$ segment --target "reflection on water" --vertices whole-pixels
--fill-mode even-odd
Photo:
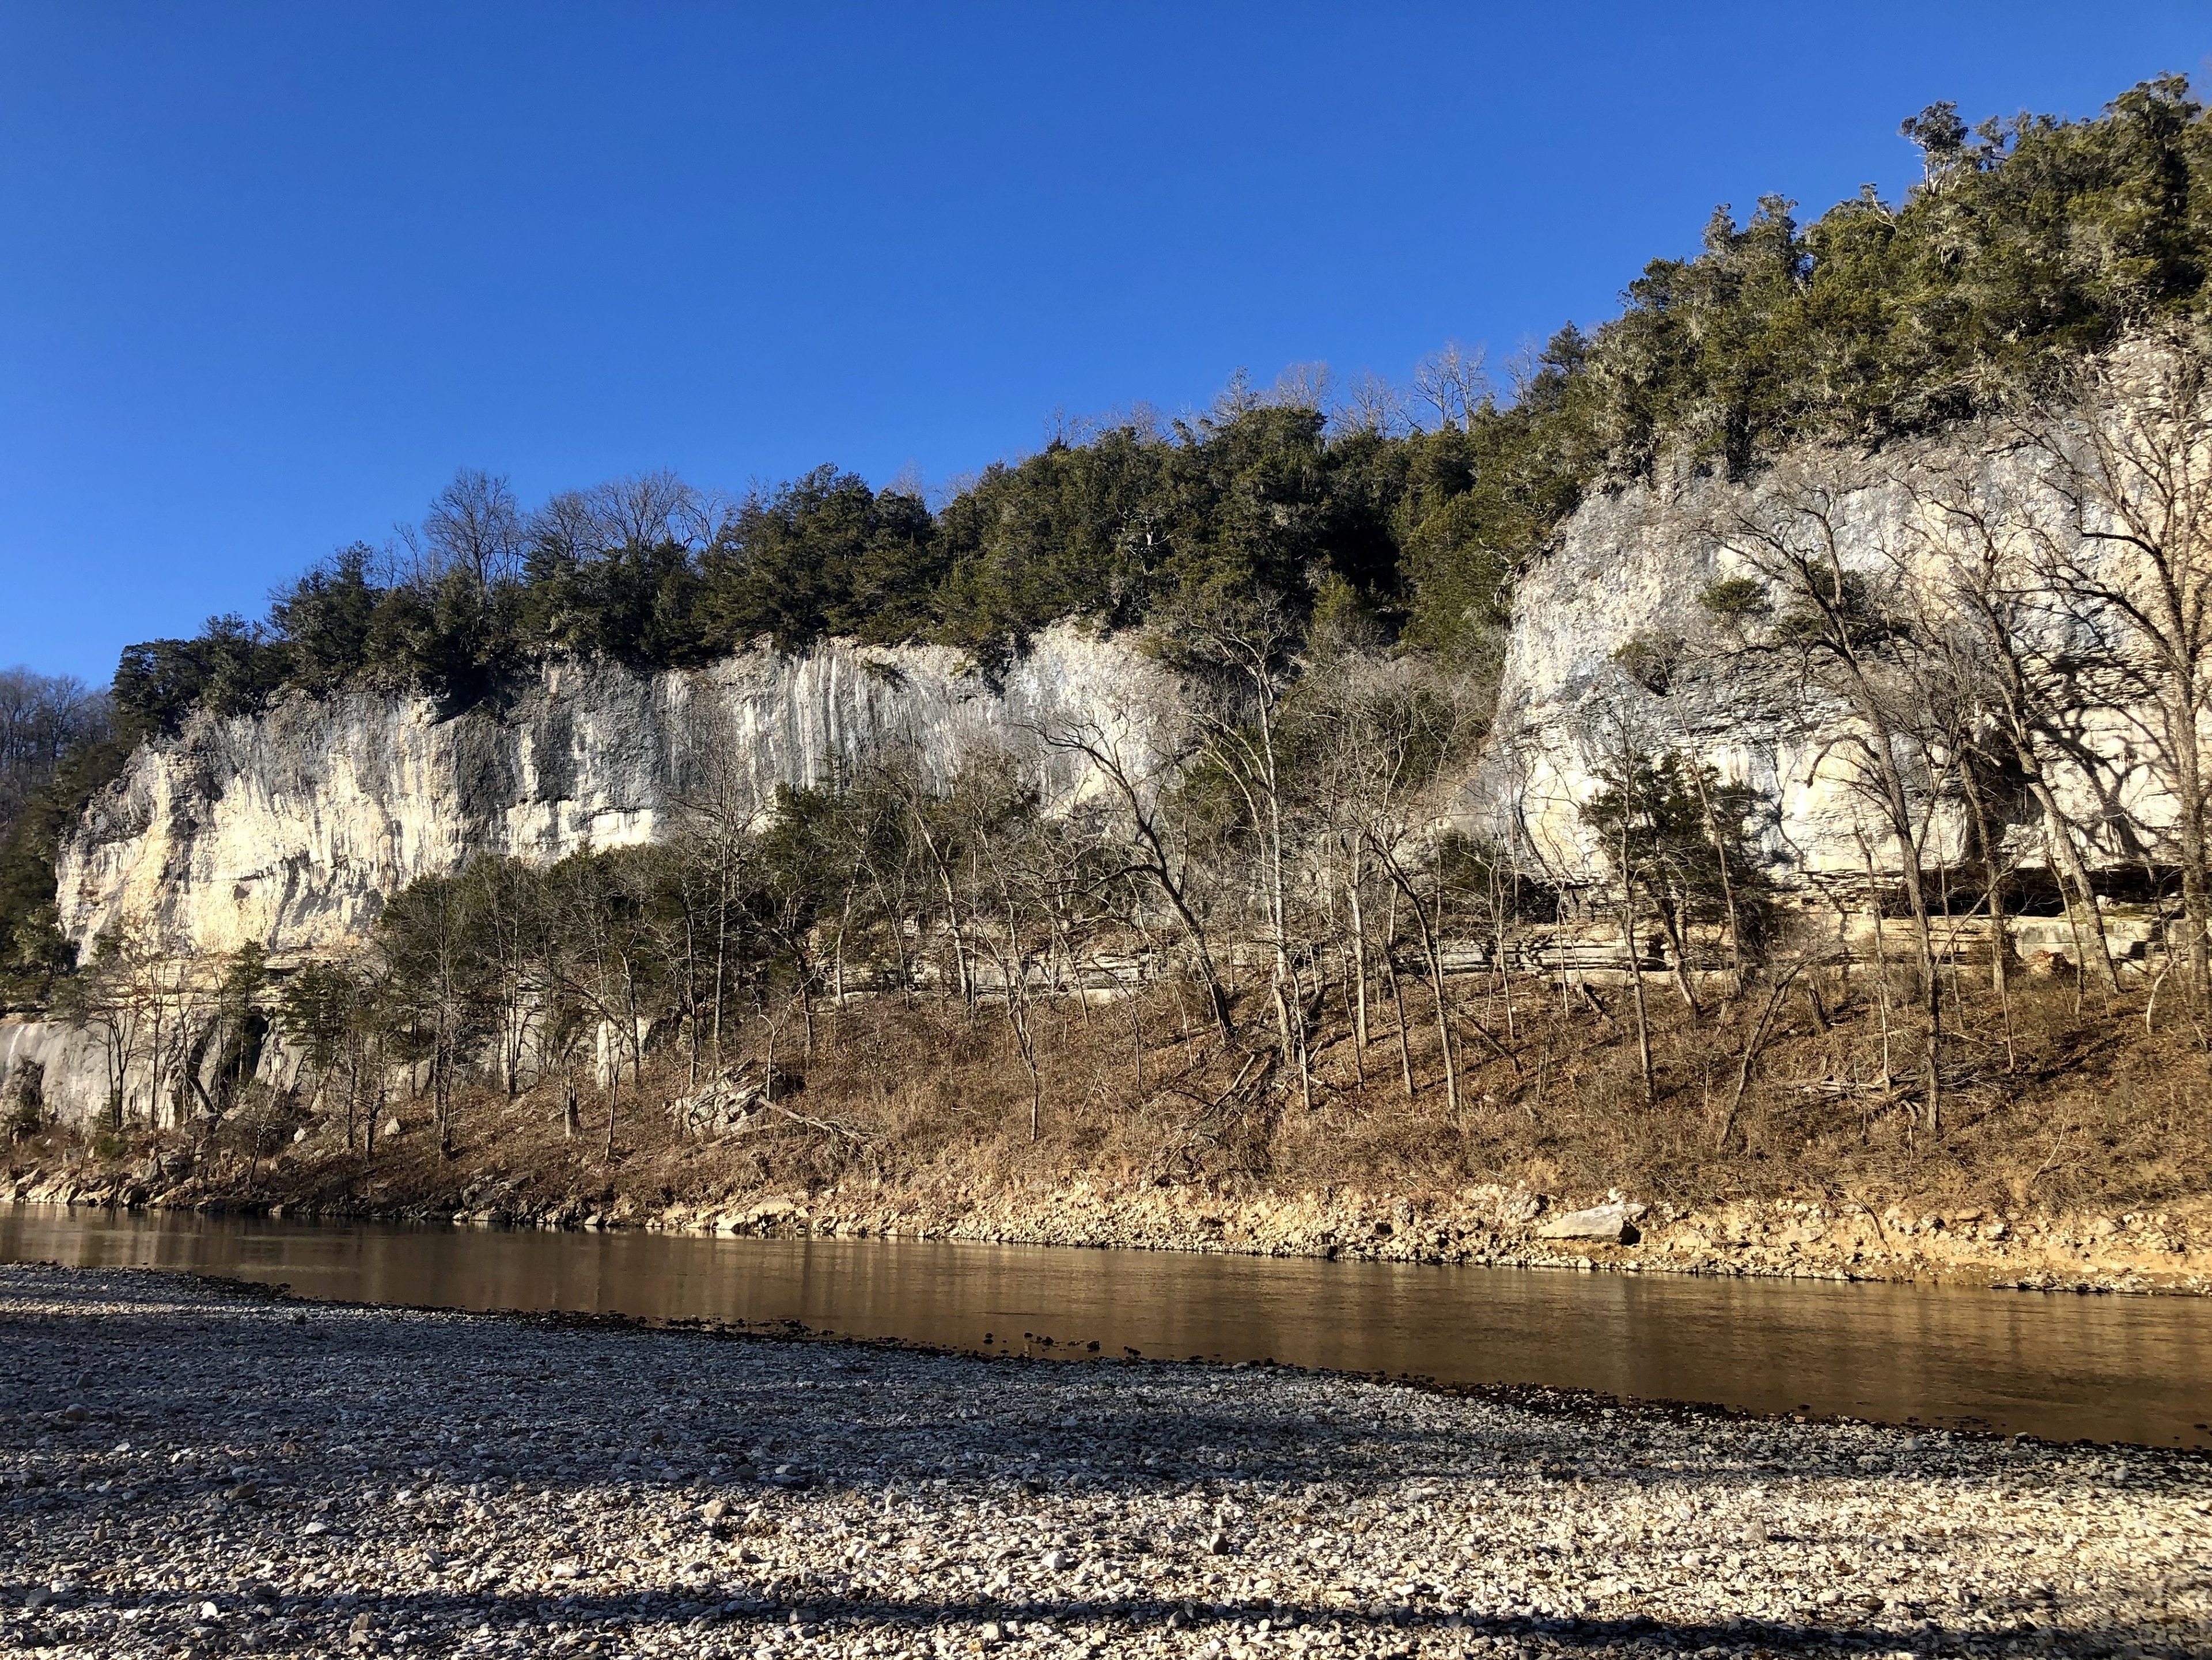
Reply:
[[[2212,1300],[2059,1296],[1923,1287],[1385,1265],[1041,1247],[334,1225],[17,1206],[0,1207],[0,1260],[161,1268],[289,1285],[300,1296],[381,1304],[617,1313],[637,1317],[799,1322],[814,1329],[963,1348],[1009,1347],[1060,1356],[1123,1352],[1414,1375],[1455,1383],[1541,1383],[1626,1395],[2106,1440],[2212,1446]]]

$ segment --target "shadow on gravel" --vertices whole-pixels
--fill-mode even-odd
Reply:
[[[1644,1617],[1534,1620],[1473,1614],[1446,1619],[1412,1610],[1365,1612],[1297,1603],[1205,1604],[1153,1599],[915,1601],[830,1596],[809,1600],[708,1599],[660,1593],[614,1598],[425,1593],[362,1596],[356,1607],[375,1615],[377,1638],[390,1638],[419,1623],[452,1629],[489,1625],[495,1633],[590,1627],[612,1631],[639,1625],[758,1631],[796,1624],[810,1633],[834,1633],[841,1628],[977,1627],[986,1622],[1164,1628],[1177,1615],[1197,1633],[1267,1620],[1275,1631],[1297,1623],[1380,1636],[1400,1632],[1410,1640],[1444,1630],[1575,1650],[1752,1648],[1772,1654],[1909,1650],[1916,1653],[2112,1652],[2129,1644],[2148,1655],[2165,1652],[2156,1634],[2041,1626],[2031,1633],[2002,1633],[1923,1625],[1908,1633],[1849,1626],[1810,1626],[1747,1620],[1707,1623],[1671,1622]],[[345,1627],[355,1607],[334,1614],[316,1600],[281,1599],[259,1612],[307,1625]],[[195,1593],[167,1602],[145,1598],[149,1611],[192,1616],[201,1597]],[[0,1583],[0,1604],[20,1607],[39,1586]],[[217,1619],[235,1625],[240,1610],[233,1607]]]

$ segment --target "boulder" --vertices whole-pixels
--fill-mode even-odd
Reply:
[[[804,1079],[779,1068],[767,1068],[750,1059],[724,1071],[693,1093],[666,1103],[667,1116],[680,1132],[691,1136],[714,1137],[750,1128],[766,1103],[793,1095],[804,1088]]]
[[[1588,1239],[1626,1243],[1640,1237],[1635,1224],[1649,1209],[1640,1202],[1616,1201],[1583,1210],[1560,1214],[1536,1229],[1537,1237],[1553,1239]]]

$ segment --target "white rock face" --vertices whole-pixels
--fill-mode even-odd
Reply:
[[[1863,874],[1869,852],[1878,870],[1894,872],[1899,854],[1854,781],[1845,713],[1809,697],[1786,663],[1747,653],[1703,611],[1698,598],[1718,581],[1755,574],[1717,526],[1781,487],[1771,477],[1750,488],[1704,480],[1672,490],[1643,487],[1591,499],[1571,520],[1557,547],[1524,569],[1518,581],[1495,727],[1463,806],[1467,823],[1490,834],[1516,826],[1553,874],[1571,883],[1605,880],[1606,862],[1579,811],[1600,792],[1608,756],[1676,750],[1756,790],[1766,804],[1761,837],[1785,885]],[[2079,708],[2069,714],[2072,758],[2051,756],[2048,773],[2063,809],[2083,836],[2093,863],[2125,867],[2166,841],[2174,811],[2153,771],[2147,738],[2156,715],[2143,708]],[[1838,520],[1842,566],[1917,593],[1940,616],[1948,556],[1916,530],[1914,502],[1893,479],[1846,497]],[[1615,659],[1633,641],[1679,647],[1681,664],[1659,693],[1632,677]],[[1929,860],[1957,856],[1968,842],[1965,808],[1936,812]],[[2043,865],[2040,822],[2021,802],[2008,829],[2011,850],[2028,866]],[[2031,482],[1994,468],[1984,482],[1992,493],[2030,494]]]
[[[337,949],[363,934],[389,895],[416,877],[453,871],[478,852],[552,862],[577,850],[647,842],[669,832],[686,792],[701,788],[715,752],[731,756],[763,807],[779,786],[825,782],[838,763],[908,744],[925,775],[941,780],[982,745],[1024,746],[1030,723],[1091,721],[1116,733],[1139,759],[1158,747],[1153,723],[1175,707],[1157,668],[1129,646],[1064,627],[1050,631],[994,687],[944,648],[872,649],[832,643],[798,658],[761,650],[695,672],[641,672],[607,664],[554,664],[509,704],[445,715],[429,698],[353,693],[320,701],[295,695],[258,718],[195,719],[178,738],[142,749],[114,785],[94,800],[58,867],[62,927],[82,951],[104,930],[130,925],[156,948],[184,956],[226,952],[252,941],[276,953]],[[1050,799],[1069,800],[1091,784],[1078,766],[1030,741],[1026,749]]]
[[[141,751],[64,848],[58,868],[62,927],[82,952],[104,930],[129,925],[156,950],[195,956],[256,942],[275,953],[335,950],[359,939],[398,888],[485,852],[550,862],[581,848],[642,842],[666,835],[716,752],[733,757],[760,803],[886,746],[909,746],[925,775],[941,781],[981,745],[1021,747],[1049,800],[1065,804],[1093,786],[1068,756],[1035,743],[1036,722],[1091,721],[1114,733],[1141,769],[1169,749],[1180,700],[1171,678],[1130,644],[1065,625],[1045,633],[995,685],[968,672],[951,650],[826,645],[799,657],[752,651],[696,672],[641,672],[605,664],[555,663],[504,705],[449,714],[425,697],[353,693],[320,701],[295,695],[258,718],[195,719],[180,736]],[[1721,526],[1790,486],[1785,467],[1750,487],[1707,481],[1593,497],[1519,580],[1495,727],[1460,809],[1470,828],[1521,834],[1556,877],[1571,883],[1603,879],[1604,862],[1579,813],[1601,787],[1606,751],[1678,749],[1756,788],[1766,804],[1763,838],[1784,880],[1814,881],[1896,864],[1896,852],[1853,782],[1843,712],[1818,707],[1774,659],[1735,649],[1697,602],[1711,583],[1749,570]],[[2148,767],[2144,709],[2081,710],[2069,733],[2073,760],[2051,768],[2062,803],[2103,863],[2129,865],[2161,840],[2172,814]],[[1839,513],[1844,566],[1939,592],[1945,556],[1916,522],[1914,497],[1891,477],[1872,470]],[[1657,692],[1623,672],[1615,654],[1635,641],[1672,642],[1681,666]],[[2038,511],[2026,464],[1999,461],[1976,488]],[[2012,845],[2026,864],[2040,863],[2040,824],[2015,814]],[[1937,814],[1933,856],[1964,842],[1963,811]],[[1886,455],[1889,470],[1956,460],[1956,450]]]
[[[72,1125],[99,1122],[108,1102],[110,1070],[107,1049],[94,1031],[49,1021],[0,1018],[0,1113],[12,1113],[17,1107],[26,1079],[35,1078],[42,1106],[49,1116]]]

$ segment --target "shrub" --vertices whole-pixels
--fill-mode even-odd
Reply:
[[[1753,578],[1740,576],[1717,581],[1698,595],[1698,604],[1710,616],[1721,620],[1744,620],[1764,614],[1771,608],[1763,584]]]
[[[1668,691],[1683,658],[1684,642],[1678,637],[1668,635],[1657,635],[1639,632],[1626,641],[1612,654],[1612,660],[1631,679],[1653,695],[1663,696]]]
[[[6,1124],[10,1140],[18,1140],[35,1136],[45,1128],[45,1109],[43,1098],[43,1063],[36,1061],[27,1062],[15,1085]]]

